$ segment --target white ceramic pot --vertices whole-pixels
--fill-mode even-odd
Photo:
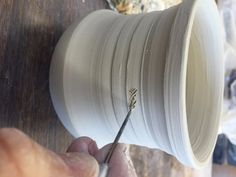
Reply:
[[[76,22],[64,33],[55,50],[51,64],[50,77],[50,89],[53,102],[57,113],[66,128],[75,136],[88,136],[95,139],[99,146],[112,142],[128,110],[127,105],[127,93],[130,88],[138,88],[137,105],[122,137],[121,142],[125,143],[157,148],[175,156],[184,164],[194,167],[201,167],[209,161],[215,145],[219,122],[223,95],[223,37],[217,9],[214,0],[185,0],[182,4],[163,11],[144,14],[124,16],[108,10],[100,10],[90,14],[80,23]]]

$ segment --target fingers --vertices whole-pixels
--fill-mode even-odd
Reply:
[[[129,150],[129,146],[124,144],[118,144],[114,151],[113,156],[112,154],[111,160],[109,164],[109,172],[108,177],[118,177],[116,176],[123,177],[136,177],[136,175],[131,159],[130,161]],[[109,150],[111,145],[108,145],[99,150],[95,141],[88,137],[81,137],[72,142],[67,151],[68,152],[78,152],[91,155],[94,156],[99,163],[103,163],[106,156]]]
[[[96,177],[99,169],[97,160],[102,163],[109,150],[110,144],[99,150],[98,149],[96,143],[91,139],[87,137],[83,137],[78,139],[73,142],[68,149],[68,153],[58,155],[44,148],[32,140],[27,136],[21,132],[15,129],[0,129],[0,177],[39,177],[51,177],[55,176],[66,177]],[[136,177],[136,174],[129,156],[128,146],[120,143],[116,148],[111,158],[109,165],[109,177]]]
[[[93,156],[97,153],[98,149],[97,145],[95,141],[88,137],[81,137],[73,141],[69,147],[68,148],[67,152],[78,152],[85,153],[89,154]]]
[[[60,154],[61,157],[70,168],[72,170],[75,177],[97,177],[99,169],[98,163],[97,163],[96,159],[89,155],[84,153],[78,153],[74,152],[72,153],[68,153]]]
[[[80,137],[72,142],[70,146],[68,147],[67,152],[68,153],[62,154],[61,155],[61,156],[65,161],[75,172],[76,173],[81,174],[81,170],[83,173],[84,174],[80,176],[82,176],[97,177],[99,166],[98,168],[98,164],[95,158],[92,157],[98,152],[98,148],[96,142],[91,139],[92,138],[86,137]],[[78,161],[75,163],[76,158]],[[79,165],[82,168],[78,168]]]
[[[66,176],[72,173],[70,169],[64,162],[61,158],[54,153],[45,149],[32,140],[27,136],[18,130],[14,129],[0,129],[0,157],[1,155],[0,164],[0,176],[3,177],[33,177],[31,176],[38,177],[42,176],[46,177],[50,177],[54,175],[57,176]]]
[[[76,153],[62,154],[61,157],[53,152],[46,149],[36,143],[27,136],[21,132],[15,129],[0,129],[0,177],[33,177],[51,177],[55,176],[66,177],[70,176],[71,177],[96,177],[98,172],[98,165],[96,160],[91,156],[87,154],[82,153]]]
[[[114,151],[114,152],[109,163],[109,168],[108,177],[118,177],[116,176],[123,177],[136,177],[136,173],[129,155],[129,146],[124,144],[118,144]],[[104,162],[104,160],[109,150],[111,145],[108,145],[99,150],[95,156],[95,157],[98,161],[100,163]]]

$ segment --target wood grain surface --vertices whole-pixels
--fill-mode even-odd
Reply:
[[[107,3],[103,0],[0,0],[0,127],[15,127],[20,129],[44,146],[58,152],[64,151],[73,138],[65,129],[60,122],[53,108],[49,92],[49,82],[48,84],[50,62],[54,48],[60,37],[69,25],[76,19],[81,19],[93,10],[104,8],[108,8]],[[170,177],[179,176],[183,177],[188,176],[192,176],[192,170],[185,167],[172,157],[160,151],[152,151],[148,149],[131,146],[131,155],[139,177],[160,177],[165,176]]]
[[[49,93],[49,85],[48,81],[49,75],[49,68],[52,55],[55,46],[62,34],[71,23],[76,19],[81,19],[92,11],[103,8],[107,8],[107,3],[103,0],[23,0],[0,0],[0,106],[0,127],[16,127],[24,131],[41,144],[56,151],[63,151],[68,144],[72,139],[71,135],[66,131],[59,121],[53,108]]]

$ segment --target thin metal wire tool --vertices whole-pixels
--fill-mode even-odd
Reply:
[[[100,168],[99,175],[98,177],[107,177],[108,171],[109,170],[108,165],[112,156],[113,153],[123,132],[126,125],[128,121],[132,111],[135,107],[136,101],[137,88],[133,88],[129,90],[130,97],[129,98],[129,102],[128,106],[129,110],[126,116],[124,121],[123,121],[122,125],[117,134],[114,141],[113,142],[107,154],[103,164],[100,164]]]

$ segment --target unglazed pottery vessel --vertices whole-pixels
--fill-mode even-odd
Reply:
[[[137,105],[121,139],[122,143],[134,144],[153,148],[157,148],[175,156],[181,162],[186,165],[198,168],[204,166],[210,159],[215,145],[219,123],[223,94],[223,35],[216,5],[214,0],[186,0],[180,4],[167,10],[145,14],[132,15],[124,16],[109,10],[100,10],[92,13],[85,18],[80,23],[76,22],[64,33],[55,50],[51,64],[50,77],[50,90],[54,106],[59,117],[67,129],[75,136],[88,136],[96,140],[99,146],[112,142],[128,110],[127,106],[128,90],[134,88],[138,88]]]

